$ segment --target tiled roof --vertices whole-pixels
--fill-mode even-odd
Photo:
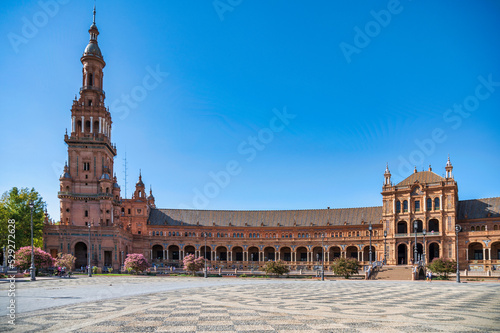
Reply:
[[[458,220],[467,219],[478,219],[490,217],[500,217],[500,197],[493,197],[495,198],[475,199],[469,200],[459,201],[458,206]]]
[[[299,210],[255,211],[230,211],[175,209],[151,209],[149,219],[149,224],[154,225],[190,225],[195,226],[199,223],[200,226],[222,226],[237,226],[260,227],[262,224],[267,227],[288,226],[312,226],[317,226],[336,225],[344,225],[344,221],[351,225],[361,225],[362,221],[375,223],[379,223],[382,217],[382,207],[377,207],[350,208],[338,209],[321,209]]]
[[[408,177],[395,186],[399,186],[411,184],[415,183],[417,181],[422,184],[423,183],[433,183],[438,182],[445,181],[445,178],[442,177],[431,171],[420,171],[422,172],[417,172],[412,174]]]

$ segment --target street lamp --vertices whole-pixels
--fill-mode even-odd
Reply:
[[[326,234],[322,233],[322,265],[321,276],[321,280],[324,281],[324,260],[325,256],[324,249],[324,239],[325,235]]]
[[[422,234],[423,232],[423,264],[424,268],[426,264],[426,242],[425,238],[426,234],[426,229],[423,229]]]
[[[30,209],[31,223],[31,260],[30,275],[30,279],[31,281],[35,281],[36,280],[35,275],[34,253],[34,246],[33,241],[34,243],[33,236],[33,214],[34,204],[32,200],[30,200],[29,205]]]
[[[205,240],[204,255],[205,263],[204,278],[207,278],[207,256],[206,252],[207,248],[207,234],[205,231],[204,236]]]
[[[372,226],[371,221],[368,228],[369,232],[369,262],[370,268],[372,265]]]
[[[459,257],[458,238],[458,233],[461,232],[462,229],[460,225],[456,225],[455,227],[456,239],[456,264],[457,262],[456,281],[458,283],[460,283],[460,278],[459,261]]]
[[[414,263],[418,262],[417,261],[418,252],[417,247],[417,237],[418,221],[416,220],[414,220],[414,230],[415,236],[414,253]]]
[[[88,222],[89,236],[89,241],[88,258],[88,277],[92,277],[91,259],[91,224],[92,223]]]
[[[124,251],[121,251],[122,265],[122,270],[124,267],[124,259],[125,261],[124,255]]]
[[[387,250],[386,242],[387,238],[387,230],[384,230],[384,265],[386,264]]]

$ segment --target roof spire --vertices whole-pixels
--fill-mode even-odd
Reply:
[[[95,26],[95,19],[96,13],[96,9],[95,0],[94,2],[93,17],[93,23]]]

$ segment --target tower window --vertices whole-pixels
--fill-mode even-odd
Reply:
[[[92,101],[90,98],[88,101],[88,106],[92,106]]]
[[[88,162],[84,162],[83,165],[83,170],[85,171],[89,171],[90,169],[90,163]]]
[[[88,75],[88,83],[87,81],[88,86],[92,86],[93,84],[93,75],[94,74],[90,73]]]
[[[85,210],[85,217],[88,217],[88,210]]]

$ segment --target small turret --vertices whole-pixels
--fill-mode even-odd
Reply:
[[[387,163],[386,168],[384,174],[384,186],[391,186],[391,174],[388,167],[388,165]]]
[[[448,179],[453,178],[453,174],[452,173],[453,167],[450,160],[450,159],[449,155],[448,158],[445,169],[446,171],[446,178]]]

